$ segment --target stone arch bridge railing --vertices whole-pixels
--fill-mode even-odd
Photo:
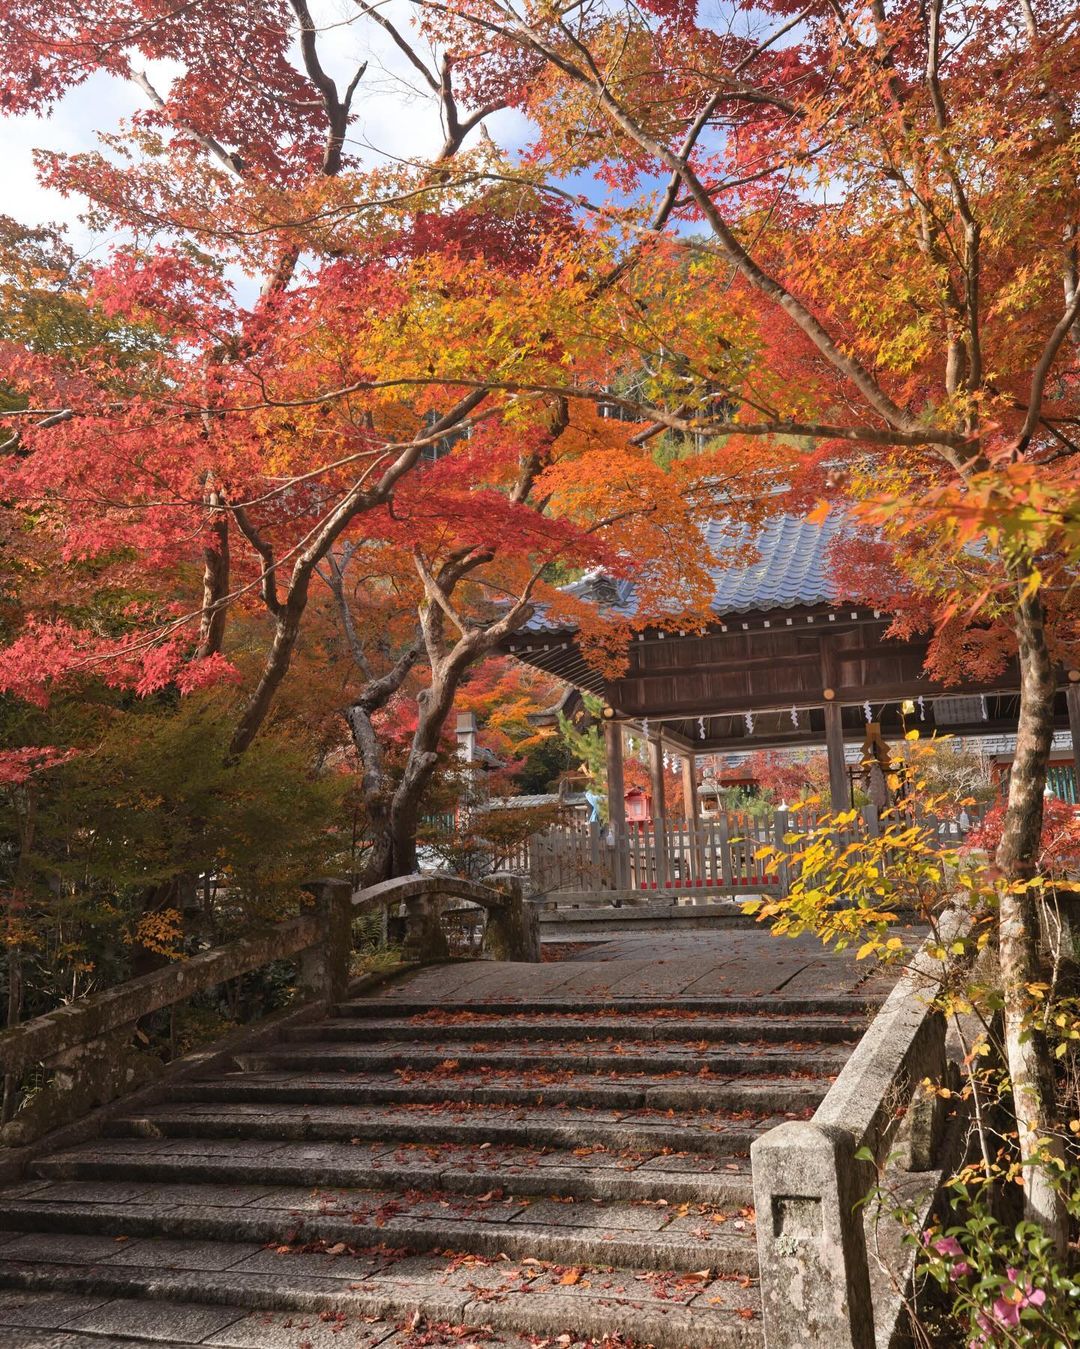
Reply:
[[[916,1253],[887,1201],[881,1202],[879,1167],[883,1192],[893,1192],[921,1229],[947,1175],[959,1165],[969,1144],[964,1110],[948,1115],[960,1100],[957,1046],[948,1047],[945,1020],[933,1003],[946,972],[940,952],[969,931],[969,916],[961,905],[941,915],[939,929],[913,958],[810,1120],[786,1122],[762,1134],[751,1147],[765,1349],[875,1349],[909,1342],[906,1316]]]
[[[227,1054],[262,1033],[275,1034],[285,1020],[314,1018],[349,992],[354,920],[368,913],[404,905],[405,958],[420,963],[448,958],[449,948],[440,919],[448,901],[462,901],[485,911],[482,953],[496,959],[539,961],[538,920],[516,875],[492,876],[487,884],[453,877],[412,875],[355,891],[347,880],[320,879],[305,886],[315,903],[300,915],[101,992],[77,1000],[0,1033],[0,1072],[17,1083],[38,1078],[11,1120],[0,1129],[0,1180],[18,1175],[40,1137],[88,1116],[169,1071],[160,1057],[140,1045],[139,1022],[277,961],[294,960],[297,967],[297,996],[286,1012],[241,1029],[196,1055],[202,1068],[216,1053]]]

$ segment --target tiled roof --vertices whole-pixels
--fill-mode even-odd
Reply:
[[[773,517],[756,533],[747,526],[723,519],[711,521],[703,530],[703,544],[716,560],[712,570],[715,586],[712,608],[718,618],[746,612],[837,604],[845,602],[828,566],[830,545],[844,532],[846,520],[840,512],[832,512],[821,522],[812,522],[802,517],[787,515]],[[605,608],[632,614],[636,605],[633,581],[592,574],[566,588],[569,593]],[[730,560],[751,543],[758,556],[751,562]],[[533,632],[545,629],[543,614],[538,614],[529,626]]]
[[[843,602],[846,597],[840,593],[829,567],[829,546],[844,532],[845,518],[838,512],[832,512],[820,523],[789,515],[773,517],[755,534],[748,527],[721,520],[711,522],[705,529],[704,541],[718,561],[713,571],[716,586],[712,607],[717,616],[781,608],[812,607]],[[750,543],[754,546],[759,559],[743,565],[724,565],[725,554]]]
[[[506,797],[493,797],[488,800],[483,808],[490,811],[533,809],[563,804],[563,800],[558,793],[545,793]]]

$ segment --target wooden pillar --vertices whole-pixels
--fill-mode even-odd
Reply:
[[[659,886],[665,886],[669,875],[666,837],[667,819],[663,770],[663,745],[659,735],[650,735],[648,742],[648,761],[652,802],[652,814],[656,856],[657,880]]]
[[[688,839],[691,876],[695,882],[701,881],[704,875],[704,861],[695,755],[687,753],[682,758],[683,797]]]
[[[1080,802],[1080,671],[1070,670],[1066,696],[1069,722],[1072,742],[1076,800]],[[1074,675],[1079,677],[1074,680]]]
[[[684,807],[687,820],[696,821],[700,815],[696,771],[696,760],[694,755],[684,754],[681,761],[682,765],[682,774]]]
[[[604,724],[608,807],[613,849],[613,880],[615,890],[629,889],[629,859],[625,804],[624,735],[622,725],[612,720],[606,720]]]
[[[653,819],[666,818],[665,786],[663,772],[663,746],[659,737],[650,736],[647,742],[648,752],[648,761]]]
[[[844,753],[842,722],[842,710],[839,704],[834,701],[826,701],[824,708],[827,753],[829,769],[831,801],[831,808],[834,813],[849,809],[851,804],[849,783]]]

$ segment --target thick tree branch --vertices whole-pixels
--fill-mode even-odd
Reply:
[[[276,575],[277,563],[272,545],[261,535],[242,506],[232,506],[230,509],[240,531],[251,546],[259,555],[264,566],[260,580],[260,591],[265,605],[269,612],[276,617],[282,613],[282,607],[278,594]]]

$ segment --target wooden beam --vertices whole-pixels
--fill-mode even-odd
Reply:
[[[659,732],[651,732],[647,741],[648,763],[653,816],[666,816],[665,786],[663,772],[663,747]]]
[[[667,817],[663,768],[663,747],[659,732],[650,732],[647,743],[652,809],[653,828],[655,841],[658,881],[662,888],[666,883],[668,878],[668,863],[666,843]]]
[[[609,817],[612,823],[624,817],[625,801],[624,751],[623,730],[621,723],[609,720],[604,722],[604,733],[609,812]]]
[[[616,681],[606,686],[606,701],[623,709],[628,717],[639,720],[647,716],[651,720],[690,720],[699,717],[741,716],[751,705],[755,713],[786,712],[794,704],[802,709],[821,701],[821,687],[833,687],[836,692],[836,702],[845,706],[861,706],[865,701],[896,704],[905,699],[957,697],[957,690],[925,679],[902,681],[889,684],[844,685],[836,681],[823,681],[819,679],[812,688],[808,684],[757,694],[738,693],[723,698],[690,696],[683,702],[650,702],[643,700],[632,686],[639,681]],[[982,684],[964,683],[962,696],[1017,696],[1020,686],[1017,682]]]
[[[1070,682],[1067,688],[1066,695],[1069,723],[1072,744],[1076,791],[1080,798],[1080,683]]]
[[[604,722],[604,732],[609,818],[614,849],[613,862],[614,869],[613,882],[616,890],[629,888],[627,833],[625,805],[624,734],[622,724],[609,720]]]
[[[850,809],[850,792],[845,760],[841,708],[837,702],[826,702],[824,709],[825,717],[826,747],[829,767],[831,806],[833,813]]]
[[[631,647],[631,667],[625,678],[631,680],[646,678],[661,678],[698,673],[727,676],[760,670],[775,669],[779,658],[786,664],[808,664],[816,670],[819,662],[818,652],[814,650],[808,652],[786,651],[781,658],[775,654],[749,657],[740,656],[736,654],[720,659],[698,662],[686,662],[676,659],[664,664],[643,664],[637,658],[637,652]]]
[[[688,819],[696,820],[699,814],[699,804],[695,757],[691,754],[684,753],[681,758],[684,806],[684,810]]]
[[[691,876],[696,881],[702,879],[705,873],[705,863],[701,829],[701,820],[695,755],[685,752],[681,758],[684,810],[689,847]]]

